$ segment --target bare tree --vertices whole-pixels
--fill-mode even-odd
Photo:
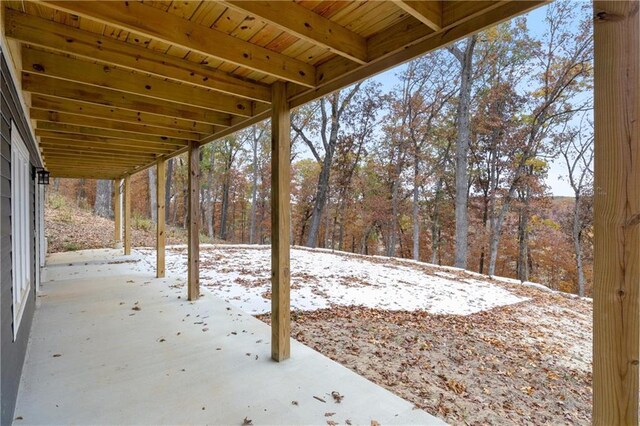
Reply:
[[[311,223],[305,245],[309,247],[316,247],[317,243],[318,233],[322,219],[328,193],[331,168],[339,137],[342,118],[347,113],[350,102],[359,91],[362,84],[358,83],[347,91],[338,91],[323,98],[318,102],[306,109],[301,109],[292,114],[292,128],[295,132],[305,143],[316,160],[321,166],[311,218]],[[312,138],[319,136],[324,153],[322,157]],[[321,117],[316,117],[316,111],[320,110]]]
[[[585,281],[583,261],[583,233],[585,226],[583,198],[592,196],[593,184],[593,178],[594,136],[593,123],[583,115],[578,128],[569,129],[560,135],[560,153],[565,163],[568,181],[574,193],[574,205],[572,213],[572,224],[571,231],[574,248],[578,282],[578,292],[580,296],[585,296]]]
[[[155,167],[148,167],[148,178],[149,200],[150,216],[152,221],[157,224],[157,203],[156,180],[156,172]]]
[[[94,210],[95,214],[104,217],[110,217],[112,209],[111,202],[112,185],[111,180],[97,180],[96,185],[96,194],[94,206]]]
[[[251,164],[252,170],[251,204],[249,234],[249,244],[256,244],[257,212],[257,199],[259,178],[261,174],[259,158],[261,141],[263,141],[265,137],[268,124],[266,122],[259,125],[255,125],[251,127],[250,132],[251,136],[250,141],[252,156],[252,160]]]
[[[460,63],[460,82],[456,123],[457,134],[455,155],[456,165],[456,171],[455,186],[456,190],[455,201],[455,266],[466,269],[467,265],[468,215],[467,209],[469,184],[468,171],[468,156],[470,141],[470,107],[471,99],[473,63],[473,54],[477,39],[477,35],[473,35],[467,39],[464,51],[457,46],[448,47],[450,51]]]

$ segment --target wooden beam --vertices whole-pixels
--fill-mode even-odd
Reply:
[[[89,167],[80,163],[69,163],[71,164],[55,162],[47,165],[47,169],[52,172],[55,170],[57,171],[64,170],[68,171],[91,172],[98,172],[102,173],[106,172],[117,175],[113,178],[115,179],[119,176],[123,176],[127,173],[128,167],[126,166],[115,165],[111,166],[97,165],[93,167]]]
[[[247,117],[253,115],[253,107],[252,102],[245,99],[224,94],[188,84],[183,84],[168,80],[110,66],[72,58],[58,54],[27,48],[22,48],[22,64],[23,70],[34,73],[92,85],[161,100],[196,106],[229,114]]]
[[[71,149],[87,150],[89,151],[94,148],[110,149],[122,152],[126,154],[132,152],[150,155],[170,154],[181,146],[175,147],[169,145],[159,146],[155,146],[149,143],[137,141],[130,141],[115,139],[104,142],[97,142],[89,141],[73,138],[65,138],[71,134],[56,133],[52,133],[52,136],[42,135],[43,131],[36,129],[36,135],[39,135],[42,147],[48,146],[52,148],[61,147],[65,147]]]
[[[240,11],[268,22],[278,27],[282,30],[316,45],[323,47],[356,63],[363,64],[367,63],[367,46],[364,38],[342,26],[308,9],[293,2],[279,1],[225,1],[224,4]]]
[[[135,94],[127,94],[114,90],[50,77],[39,74],[34,74],[22,71],[22,87],[24,91],[101,105],[132,110],[136,112],[143,112],[160,115],[184,118],[210,124],[223,125],[229,125],[231,116],[226,114],[204,108],[172,102],[158,100]]]
[[[200,150],[197,141],[189,142],[188,149],[188,234],[188,300],[193,301],[197,300],[200,294],[199,285],[199,235],[200,209],[199,196],[200,192],[199,183],[200,171],[199,158]]]
[[[136,133],[125,131],[105,129],[60,123],[44,122],[38,120],[38,127],[42,132],[64,134],[71,134],[78,135],[82,137],[87,136],[108,139],[110,140],[121,139],[128,141],[134,144],[138,142],[145,142],[151,144],[147,146],[170,147],[177,147],[186,146],[186,141],[182,139],[168,138],[170,137]]]
[[[121,189],[121,179],[114,179],[113,182],[113,200],[114,222],[115,229],[114,232],[114,236],[115,248],[118,249],[122,248],[122,236],[121,213],[121,204],[122,200]]]
[[[102,153],[98,153],[76,152],[72,150],[62,150],[47,148],[42,151],[48,162],[68,163],[74,161],[81,163],[90,164],[96,167],[105,166],[114,166],[133,167],[144,164],[150,161],[156,161],[152,156],[151,159],[136,157],[130,157],[122,158],[117,155]]]
[[[290,355],[290,207],[290,111],[286,96],[286,86],[282,83],[278,82],[273,84],[272,104],[273,108],[272,121],[272,180],[271,187],[272,257],[272,307],[271,322],[272,334],[271,338],[272,358],[277,361],[286,360]]]
[[[594,91],[595,107],[594,245],[593,334],[593,424],[598,425],[637,425],[639,420],[640,304],[640,33],[640,21],[638,1],[594,1]]]
[[[124,178],[124,221],[124,255],[130,255],[131,253],[132,238],[131,231],[131,188],[130,175],[126,175]]]
[[[313,88],[315,81],[315,70],[313,66],[232,36],[220,31],[195,24],[178,16],[139,2],[111,2],[91,3],[72,1],[50,1],[45,4],[110,25],[114,26],[179,47],[228,62],[281,79]]]
[[[175,117],[162,116],[155,114],[100,105],[74,100],[36,94],[32,94],[31,99],[31,107],[46,110],[51,114],[68,113],[80,115],[86,117],[105,119],[115,122],[119,125],[121,123],[141,125],[160,128],[165,129],[174,129],[182,131],[196,132],[202,134],[211,134],[217,130],[213,125],[192,120],[188,120]],[[218,124],[218,126],[230,125],[230,116],[224,124]],[[56,121],[54,117],[50,121]],[[169,134],[165,136],[173,136]]]
[[[395,2],[399,7],[430,28],[435,31],[440,31],[442,28],[443,17],[442,4],[441,0],[429,1],[396,0]]]
[[[120,132],[122,135],[127,134],[127,138],[132,138],[131,133],[143,135],[148,135],[161,138],[163,141],[169,138],[185,140],[198,140],[204,136],[204,134],[176,129],[162,128],[123,122],[100,118],[84,116],[62,112],[49,111],[41,109],[30,108],[30,118],[39,122],[40,128],[46,128],[51,129],[60,127],[50,126],[52,124],[80,126],[97,130],[107,130]],[[49,123],[44,125],[41,123]]]
[[[76,179],[109,180],[116,179],[118,175],[111,173],[88,173],[66,172],[55,172],[51,171],[50,174],[51,178],[63,178]]]
[[[228,94],[263,102],[270,102],[270,88],[254,81],[239,78],[204,65],[185,59],[160,53],[152,49],[117,40],[112,37],[104,36],[10,9],[6,9],[6,36],[29,44],[74,54],[85,58],[144,72],[178,81],[184,82]]]
[[[61,136],[54,138],[42,137],[40,145],[43,149],[48,148],[54,149],[77,150],[80,152],[87,152],[107,150],[117,153],[121,153],[126,157],[130,157],[133,155],[126,155],[131,153],[138,154],[143,154],[154,157],[159,154],[169,154],[175,150],[164,148],[135,147],[125,141],[123,144],[111,143],[88,142],[80,140],[66,139]],[[41,134],[36,128],[36,135]]]
[[[46,161],[49,162],[69,163],[75,161],[81,164],[88,164],[93,167],[106,166],[121,166],[130,167],[156,160],[149,160],[145,158],[137,158],[121,157],[117,155],[113,155],[101,153],[96,153],[80,152],[72,150],[59,150],[48,148],[42,150],[43,155],[46,156]]]
[[[157,209],[156,244],[157,264],[156,277],[159,278],[165,277],[165,242],[166,238],[165,233],[165,196],[166,174],[166,161],[161,159],[157,162],[156,171],[156,191]]]
[[[265,111],[255,116],[226,128],[222,128],[218,131],[200,140],[200,145],[203,145],[230,135],[236,132],[258,123],[265,120],[269,119],[271,116],[271,110]]]
[[[115,159],[129,159],[134,161],[141,160],[152,160],[156,158],[155,153],[141,152],[136,152],[130,149],[129,151],[119,149],[111,148],[95,147],[88,143],[85,148],[80,149],[78,146],[68,145],[46,144],[48,145],[42,145],[43,152],[67,152],[71,155],[80,154],[92,154],[99,158],[103,155],[110,155]]]
[[[414,44],[401,43],[385,49],[382,54],[372,55],[372,51],[378,49],[377,44],[385,42],[376,36],[369,37],[368,44],[370,63],[364,66],[359,66],[341,57],[332,58],[317,67],[317,87],[311,90],[293,86],[288,89],[288,95],[291,109],[375,75],[388,69],[406,62],[418,56],[447,45],[484,29],[495,25],[512,17],[526,12],[545,3],[545,0],[525,1],[497,2],[498,6],[492,9],[490,14],[478,14],[466,20],[463,25],[453,26],[447,30],[435,32],[423,26],[427,35]]]

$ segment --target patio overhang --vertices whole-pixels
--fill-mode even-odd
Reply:
[[[118,2],[49,1],[41,2],[5,1],[5,36],[20,43],[22,90],[31,94],[31,114],[47,168],[53,177],[117,179],[155,165],[156,161],[186,152],[190,140],[202,145],[270,117],[273,83],[286,83],[286,100],[292,108],[378,73],[540,5],[544,1],[445,1],[305,2],[261,1]]]
[[[272,221],[273,269],[273,359],[287,359],[289,278],[288,239],[289,220],[288,110],[542,5],[545,1],[395,1],[351,1],[267,2],[233,1],[154,2],[120,1],[2,1],[4,35],[13,42],[10,46],[47,169],[56,177],[126,180],[133,174],[155,165],[162,171],[166,159],[189,151],[189,299],[198,298],[198,147],[270,117],[274,121]],[[594,422],[608,424],[638,424],[638,396],[640,341],[640,146],[639,87],[640,25],[637,1],[595,1],[595,111],[596,145],[594,329]],[[123,208],[125,253],[131,249],[128,215],[130,202]],[[162,224],[158,223],[158,252],[164,251]],[[158,276],[165,271],[159,255]],[[124,186],[124,200],[130,197],[128,184]]]

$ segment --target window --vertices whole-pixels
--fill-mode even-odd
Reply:
[[[12,231],[13,311],[13,333],[15,339],[25,307],[31,285],[31,271],[29,235],[29,202],[30,180],[30,167],[29,154],[23,141],[12,122],[11,137],[11,227]]]

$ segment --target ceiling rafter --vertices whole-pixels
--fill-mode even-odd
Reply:
[[[442,6],[442,2],[439,0],[428,1],[404,0],[395,0],[395,3],[402,9],[434,31],[440,31],[442,28],[443,17]]]
[[[166,146],[159,146],[138,141],[115,140],[99,141],[87,141],[81,138],[77,135],[53,132],[44,130],[36,130],[36,136],[40,137],[40,141],[42,145],[49,144],[53,145],[68,144],[83,148],[89,146],[100,146],[104,148],[115,147],[119,147],[131,151],[135,151],[168,154],[182,147]]]
[[[119,122],[101,118],[83,116],[74,114],[31,108],[29,112],[31,119],[37,121],[39,128],[51,128],[50,124],[70,125],[74,125],[86,127],[98,130],[110,130],[124,133],[145,135],[186,140],[198,140],[203,136],[200,133],[134,124],[125,122]]]
[[[176,117],[164,116],[146,112],[126,109],[90,103],[75,99],[63,98],[38,94],[32,94],[31,99],[31,107],[33,108],[45,110],[53,114],[60,113],[76,114],[82,117],[88,117],[102,119],[112,121],[115,127],[121,123],[133,124],[159,128],[164,132],[168,129],[173,129],[183,131],[195,132],[201,134],[210,134],[214,132],[216,127],[214,125]]]
[[[310,10],[295,3],[275,0],[277,1],[223,1],[225,5],[266,21],[275,26],[298,37],[318,45],[359,64],[364,64],[368,61],[366,39],[355,33]]]
[[[132,148],[130,147],[113,144],[103,144],[97,143],[87,144],[79,141],[56,139],[52,139],[44,138],[41,145],[43,149],[70,149],[77,150],[80,152],[92,152],[93,148],[100,149],[104,149],[126,153],[132,152]],[[174,152],[166,149],[164,150],[155,150],[152,148],[136,148],[136,153],[147,154],[160,154],[165,155]]]
[[[48,1],[43,4],[49,4],[55,7],[90,19],[121,28],[164,42],[222,60],[287,81],[310,87],[315,85],[315,68],[309,64],[239,39],[217,30],[198,25],[180,17],[138,2],[111,2]]]
[[[205,123],[229,126],[230,122],[230,116],[225,114],[199,107],[158,100],[139,95],[120,92],[116,90],[89,85],[22,71],[22,89],[28,92],[41,94],[102,105],[132,110],[138,112],[144,112],[171,117],[180,117]]]
[[[116,148],[103,148],[90,145],[83,149],[80,149],[76,147],[54,146],[42,146],[43,152],[67,153],[71,156],[94,156],[99,159],[106,155],[113,155],[119,159],[129,159],[135,162],[140,161],[144,162],[157,157],[154,153],[136,152],[131,150],[127,151],[123,151]]]
[[[461,39],[473,33],[497,24],[511,17],[528,11],[549,1],[547,0],[520,0],[496,2],[480,1],[475,7],[472,0],[468,11],[469,15],[462,15],[460,10],[456,9],[462,23],[458,25],[450,24],[450,28],[445,26],[442,31],[435,32],[423,25],[419,25],[420,31],[424,36],[418,38],[411,42],[403,35],[397,40],[397,44],[380,49],[378,45],[388,43],[382,33],[372,37],[368,39],[369,51],[378,50],[378,54],[372,62],[363,67],[359,67],[341,57],[336,57],[318,66],[318,87],[311,90],[306,90],[294,87],[288,88],[288,97],[291,103],[291,107],[296,107],[339,89],[355,83],[385,70],[393,66],[404,63],[416,57]],[[389,29],[382,32],[388,35]]]
[[[270,90],[268,86],[222,72],[189,60],[165,54],[126,42],[66,25],[14,10],[8,9],[6,16],[6,37],[30,44],[72,54],[106,63],[144,72],[228,94],[263,102],[270,102]]]
[[[91,127],[57,123],[45,122],[38,122],[38,129],[42,131],[51,131],[63,133],[76,134],[84,136],[93,136],[117,139],[122,139],[132,141],[147,142],[159,147],[186,146],[187,141],[180,139],[170,138],[163,136],[148,135],[144,134],[119,131],[117,130],[102,129]]]
[[[137,95],[188,105],[192,105],[224,113],[248,117],[252,115],[253,109],[252,102],[245,99],[222,94],[191,85],[187,85],[113,67],[94,63],[44,51],[27,48],[22,48],[22,66],[25,71],[116,90]]]

